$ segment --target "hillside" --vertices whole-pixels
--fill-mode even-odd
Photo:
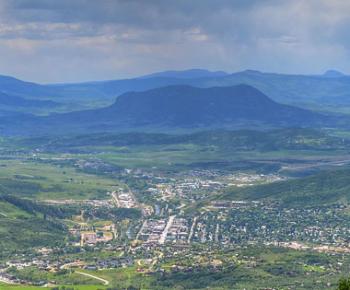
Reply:
[[[350,169],[341,169],[343,170],[326,171],[310,176],[298,179],[284,181],[263,185],[238,189],[237,188],[233,188],[227,191],[222,197],[224,199],[228,199],[261,200],[265,199],[279,201],[285,206],[310,205],[323,205],[341,201],[348,202],[350,201],[350,188],[349,179]]]
[[[0,76],[0,114],[3,115],[7,113],[21,112],[26,113],[48,113],[54,111],[59,110],[62,104],[55,98],[51,98],[52,94],[50,90],[43,86],[38,84],[22,81],[15,78],[10,77],[6,76]]]
[[[0,234],[2,238],[0,240],[0,258],[1,258],[14,251],[22,251],[32,247],[41,247],[56,244],[58,245],[63,242],[65,232],[65,228],[59,223],[44,219],[42,214],[49,212],[56,213],[56,211],[52,211],[52,209],[47,207],[41,207],[32,202],[0,194]]]

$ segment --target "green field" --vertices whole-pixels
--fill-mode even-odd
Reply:
[[[113,190],[118,184],[117,180],[109,179],[105,177],[81,172],[69,165],[58,165],[54,163],[46,163],[33,160],[0,160],[0,181],[1,187],[12,194],[19,196],[38,199],[101,199],[106,198],[106,193]]]

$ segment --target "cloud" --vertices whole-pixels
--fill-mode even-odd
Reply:
[[[350,6],[350,2],[339,0],[216,0],[176,0],[97,0],[1,0],[0,5],[0,69],[1,73],[12,74],[26,79],[45,82],[74,81],[127,77],[165,69],[181,69],[195,67],[233,71],[249,68],[290,73],[317,73],[330,68],[337,68],[350,73],[350,69],[346,65],[350,55],[350,38],[348,34]]]

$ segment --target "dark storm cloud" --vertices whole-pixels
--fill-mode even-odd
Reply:
[[[167,33],[159,35],[160,39],[173,31],[187,31],[195,28],[214,36],[228,35],[234,37],[239,37],[242,41],[250,36],[249,32],[254,26],[254,22],[251,26],[242,25],[242,22],[249,21],[250,13],[264,6],[272,5],[279,1],[267,0],[263,1],[253,0],[223,0],[219,1],[207,0],[179,0],[175,1],[169,0],[102,0],[98,1],[90,0],[35,0],[13,0],[5,2],[5,18],[11,23],[39,23],[36,36],[33,27],[28,27],[28,37],[46,37],[46,31],[53,27],[52,23],[59,23],[63,32],[71,31],[72,35],[91,35],[105,33],[118,33],[122,30],[160,31],[166,31]],[[61,37],[59,31],[50,37]],[[77,28],[71,24],[78,24],[85,27]],[[66,24],[65,28],[62,24]]]
[[[7,9],[22,20],[41,21],[76,22],[84,21],[98,23],[112,23],[138,26],[157,27],[161,25],[168,28],[181,27],[185,25],[189,25],[199,20],[205,22],[205,18],[209,15],[222,10],[231,10],[235,11],[243,9],[248,9],[258,4],[264,4],[265,5],[275,1],[239,0],[232,0],[228,1],[222,0],[215,1],[211,0],[179,0],[175,1],[167,0],[150,0],[146,1],[142,0],[101,0],[97,1],[91,0],[73,0],[75,1],[63,0],[59,1],[55,0],[12,0],[6,3]]]
[[[0,69],[2,73],[9,73],[33,80],[54,81],[79,80],[109,78],[134,75],[165,69],[179,69],[193,67],[202,67],[232,71],[248,68],[260,69],[271,71],[313,73],[332,67],[348,71],[345,61],[349,58],[350,38],[348,34],[350,7],[350,2],[340,0],[194,0],[32,0],[0,0],[0,54],[7,57],[0,59]]]

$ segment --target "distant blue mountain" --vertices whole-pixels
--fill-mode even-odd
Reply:
[[[309,123],[317,120],[320,116],[309,111],[294,107],[279,104],[273,101],[261,92],[250,86],[241,84],[236,86],[226,87],[198,88],[184,85],[180,86],[171,86],[150,90],[145,92],[127,93],[120,96],[113,105],[106,109],[102,110],[106,116],[120,119],[121,121],[132,125],[171,126],[175,127],[226,126],[235,125],[235,123],[252,121],[263,122],[273,125],[280,125],[287,124],[300,125]]]
[[[154,74],[139,78],[120,80],[113,80],[100,82],[47,86],[52,90],[63,99],[69,97],[72,99],[84,101],[89,100],[103,99],[111,101],[121,94],[131,91],[144,91],[165,86],[174,85],[188,85],[196,87],[206,88],[216,86],[231,86],[241,84],[246,84],[255,87],[276,101],[288,104],[305,106],[305,104],[320,106],[350,105],[350,77],[339,74],[340,73],[329,72],[325,75],[292,75],[272,73],[267,73],[251,70],[244,71],[231,74],[218,73],[213,75],[199,74],[200,78],[193,75],[190,77],[181,77],[176,73],[171,73],[167,72]]]
[[[57,133],[76,133],[99,132],[131,130],[156,130],[169,131],[181,129],[192,130],[201,130],[211,128],[270,128],[299,126],[304,127],[317,127],[325,124],[329,125],[328,117],[306,110],[291,106],[276,103],[258,90],[248,85],[240,85],[228,87],[197,88],[185,85],[163,87],[142,92],[130,92],[119,96],[113,105],[99,109],[74,112],[63,114],[56,114],[46,117],[23,116],[14,121],[9,118],[5,119],[1,123],[11,123],[3,127],[3,133],[8,134],[18,133],[23,134],[28,134],[32,132],[44,134]]]
[[[17,79],[13,77],[8,76],[0,75],[0,92],[11,95],[14,95],[28,98],[33,97],[33,98],[50,97],[53,93],[50,89],[45,86],[31,82],[28,82]]]
[[[323,77],[332,78],[339,78],[347,76],[343,73],[339,71],[335,70],[327,70],[323,75]]]
[[[329,71],[323,75],[291,75],[272,73],[266,73],[252,70],[248,70],[231,74],[194,69],[185,71],[169,71],[157,73],[138,78],[80,83],[42,85],[30,82],[25,82],[8,76],[0,76],[0,91],[9,95],[13,95],[29,99],[50,100],[56,102],[68,104],[64,107],[74,110],[103,107],[112,104],[117,97],[127,92],[141,92],[161,87],[177,85],[187,85],[200,88],[221,87],[245,84],[255,87],[275,101],[282,103],[304,107],[309,106],[324,107],[332,109],[339,107],[350,106],[350,77],[335,71]]]

